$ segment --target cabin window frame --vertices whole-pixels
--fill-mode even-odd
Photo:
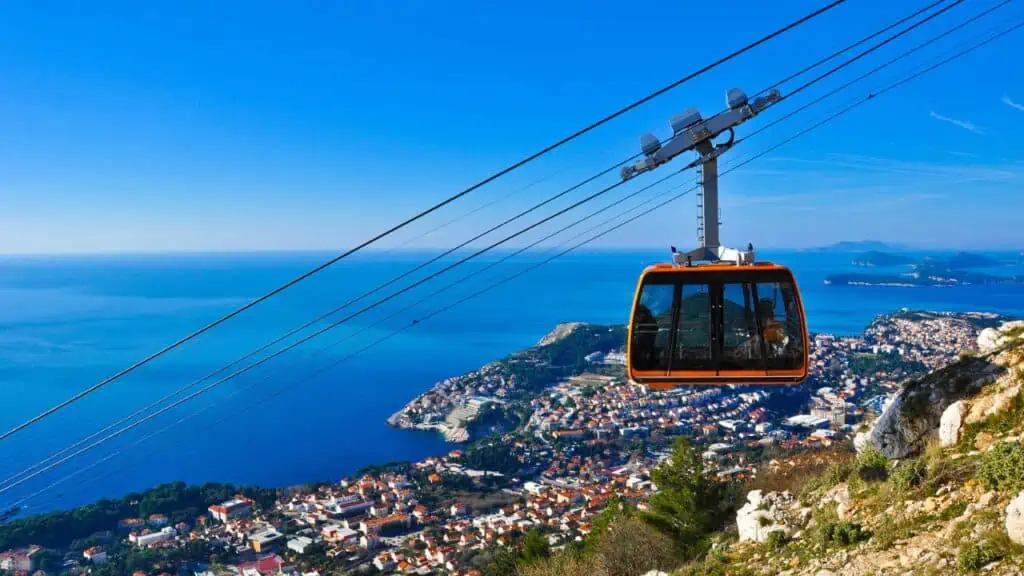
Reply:
[[[639,305],[647,285],[674,285],[667,368],[634,368],[639,370],[664,372],[665,378],[672,379],[671,373],[675,371],[714,372],[714,378],[743,380],[744,376],[733,376],[729,373],[753,371],[767,377],[774,371],[807,371],[806,324],[795,277],[787,270],[773,269],[753,269],[684,271],[672,270],[656,271],[646,274],[642,281],[635,306]],[[752,301],[752,309],[742,302],[744,313],[752,312],[758,345],[758,367],[722,367],[722,356],[724,352],[725,306],[725,285],[738,285]],[[708,337],[711,355],[710,365],[706,367],[695,367],[692,362],[688,368],[678,368],[673,364],[685,362],[683,358],[677,355],[677,339],[681,328],[679,324],[684,286],[702,286],[708,290]],[[788,334],[796,339],[799,352],[794,358],[796,365],[781,366],[777,363],[784,359],[770,354],[763,336],[764,327],[757,310],[759,284],[775,284],[782,293],[782,298],[791,298],[796,309],[796,316],[791,318],[786,314],[788,332],[790,322],[796,322],[797,334]],[[787,284],[790,288],[789,294],[783,289]],[[633,349],[629,359],[633,367]],[[784,309],[788,309],[788,303],[783,301]],[[634,333],[634,326],[630,326],[630,333]],[[635,341],[629,344],[635,348]]]

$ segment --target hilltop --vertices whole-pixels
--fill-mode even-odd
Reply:
[[[1024,322],[1009,322],[998,329],[986,328],[978,338],[978,353],[966,354],[958,361],[908,384],[869,429],[857,437],[858,454],[851,451],[828,454],[831,463],[820,473],[802,469],[787,459],[772,461],[772,471],[787,470],[789,475],[767,474],[744,496],[745,505],[737,512],[736,529],[716,536],[716,549],[698,568],[712,574],[777,574],[795,576],[968,573],[982,570],[990,574],[1020,574],[1024,564],[1024,440]]]

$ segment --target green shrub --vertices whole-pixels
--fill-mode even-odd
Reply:
[[[1004,434],[1012,432],[1024,423],[1024,394],[1019,394],[1011,400],[1009,404],[997,413],[982,421],[971,423],[966,425],[958,443],[958,450],[963,454],[975,449],[975,439],[980,432],[985,431],[995,434]]]
[[[861,479],[868,482],[886,480],[888,473],[888,459],[879,451],[873,447],[868,447],[865,451],[858,455],[855,465],[856,474]]]
[[[821,474],[808,480],[801,492],[801,498],[806,500],[807,496],[822,491],[826,491],[847,480],[851,473],[853,467],[847,462],[833,463]]]
[[[875,543],[883,550],[888,550],[898,541],[912,537],[913,533],[908,524],[904,522],[898,522],[890,514],[883,514],[881,520],[872,535]]]
[[[964,502],[958,502],[953,504],[952,504],[942,511],[939,515],[939,519],[943,521],[948,521],[961,516],[966,509],[968,503]]]
[[[1009,405],[1004,407],[997,413],[991,416],[982,423],[985,429],[996,434],[1003,434],[1011,432],[1021,424],[1024,419],[1024,394],[1018,394],[1010,400]]]
[[[867,539],[871,536],[867,531],[863,530],[859,524],[847,521],[842,522],[826,522],[819,525],[817,531],[817,539],[819,544],[826,548],[835,545],[844,546],[851,546]]]
[[[993,547],[986,543],[973,545],[961,551],[958,557],[958,565],[961,571],[968,572],[974,572],[993,562],[1002,558],[1002,554]]]
[[[836,526],[832,538],[833,541],[843,546],[847,546],[852,545],[867,539],[869,535],[863,530],[859,524],[851,522],[842,522]]]
[[[1016,492],[1024,488],[1024,444],[1015,442],[1000,444],[982,457],[981,463],[978,473],[978,478],[988,489],[1009,492]]]
[[[767,539],[766,543],[769,548],[773,550],[782,550],[786,545],[787,541],[784,530],[774,530],[769,533]]]
[[[918,485],[927,478],[927,466],[924,461],[917,459],[902,462],[894,468],[890,479],[894,487],[901,491],[905,492]]]

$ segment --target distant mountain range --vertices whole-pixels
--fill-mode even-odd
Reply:
[[[805,249],[809,252],[834,253],[881,252],[899,252],[908,250],[906,246],[899,244],[891,244],[875,240],[863,240],[861,241],[843,241],[827,246]]]

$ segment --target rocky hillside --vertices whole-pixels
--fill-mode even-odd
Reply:
[[[1024,574],[1024,397],[1020,393],[1024,378],[1024,322],[1015,322],[984,331],[979,339],[980,352],[908,385],[869,430],[858,438],[859,454],[837,455],[824,472],[804,478],[794,476],[783,491],[751,490],[736,517],[736,534],[718,536],[714,551],[698,564],[682,570],[680,574],[778,574],[796,576],[987,573],[996,575]]]

